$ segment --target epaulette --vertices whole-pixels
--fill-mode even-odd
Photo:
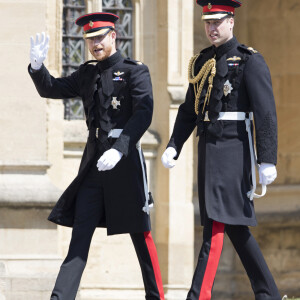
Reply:
[[[87,61],[83,64],[84,66],[89,64],[92,63],[97,63],[100,61],[96,60],[90,60],[88,61]]]
[[[242,44],[238,46],[238,48],[244,51],[249,54],[255,54],[259,52],[251,47],[248,47],[245,45]]]
[[[124,62],[126,62],[136,65],[143,65],[143,63],[139,61],[134,60],[130,58],[126,58],[125,60],[124,58]]]

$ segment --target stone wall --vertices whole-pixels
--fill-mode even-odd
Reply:
[[[30,36],[35,34],[36,30],[43,31],[48,29],[45,23],[45,19],[49,12],[46,1],[28,1],[0,1],[1,18],[0,31],[3,38],[0,43],[0,53],[2,60],[2,65],[0,77],[0,108],[1,112],[0,119],[1,132],[0,163],[0,294],[1,299],[13,300],[24,299],[29,295],[31,299],[47,299],[56,275],[61,259],[57,253],[56,243],[57,241],[56,226],[45,221],[50,210],[60,193],[59,189],[51,181],[47,173],[50,166],[47,156],[47,104],[45,100],[41,100],[34,88],[27,72],[29,57]],[[56,3],[52,1],[55,7]]]
[[[46,217],[60,194],[76,174],[86,137],[84,121],[68,122],[63,120],[63,103],[59,101],[40,99],[27,73],[27,66],[29,62],[29,37],[37,32],[44,31],[50,33],[51,45],[46,65],[55,77],[61,73],[61,50],[62,0],[29,1],[25,0],[1,0],[0,5],[0,31],[1,35],[0,50],[2,65],[0,76],[0,125],[2,129],[0,135],[0,299],[12,300],[25,299],[37,300],[48,299],[61,262],[66,254],[70,237],[70,229],[56,226],[46,221]],[[201,230],[198,224],[196,192],[196,154],[193,168],[193,157],[196,147],[192,137],[186,143],[175,168],[170,171],[163,168],[160,159],[170,136],[179,104],[184,100],[187,83],[187,65],[190,57],[201,49],[208,46],[200,19],[201,8],[192,0],[135,0],[135,58],[148,65],[151,73],[154,91],[155,109],[151,130],[144,137],[144,149],[151,187],[156,204],[152,215],[153,231],[157,247],[167,300],[184,299],[192,279],[194,252],[194,208],[192,204],[193,195],[196,210],[195,243],[195,257],[197,257],[201,240]],[[299,199],[299,137],[298,99],[299,55],[297,47],[300,43],[297,22],[300,12],[298,0],[251,0],[244,3],[237,13],[235,32],[240,41],[259,50],[264,56],[271,70],[279,121],[279,148],[278,179],[275,185],[269,189],[267,197],[256,202],[260,225],[253,230],[282,293],[292,296],[299,295],[300,266],[299,219],[300,206]],[[129,237],[125,235],[107,238],[105,230],[97,230],[94,237],[89,260],[81,285],[80,299],[125,299],[143,299],[144,292],[138,264]],[[250,284],[230,243],[226,238],[215,285],[215,299],[251,299]],[[100,11],[102,0],[87,0],[88,11]]]

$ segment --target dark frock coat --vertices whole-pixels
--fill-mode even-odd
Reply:
[[[102,62],[91,61],[81,65],[77,71],[66,77],[60,78],[52,77],[44,65],[37,72],[31,72],[29,67],[29,73],[41,97],[57,99],[82,97],[89,132],[89,136],[85,147],[78,174],[63,193],[49,216],[49,220],[57,224],[69,227],[73,227],[75,202],[78,190],[92,163],[96,163],[98,158],[108,149],[113,148],[123,153],[123,157],[113,169],[108,171],[103,171],[103,194],[105,210],[103,219],[99,222],[98,226],[107,228],[108,235],[123,233],[145,232],[151,230],[149,215],[142,211],[145,201],[141,163],[136,145],[151,123],[153,110],[153,101],[151,80],[147,66],[130,59],[124,59],[119,51]],[[119,128],[124,130],[118,139],[107,138],[109,130]],[[113,97],[121,102],[115,110],[111,104]],[[99,126],[99,137],[96,139],[96,130]]]
[[[254,203],[248,199],[247,193],[251,188],[251,162],[248,138],[246,130],[245,121],[239,121],[217,120],[220,111],[243,112],[253,112],[255,125],[257,157],[257,162],[277,164],[277,122],[275,104],[269,70],[261,54],[254,50],[238,43],[234,36],[230,41],[216,48],[212,46],[202,51],[195,64],[195,75],[197,74],[205,62],[214,57],[216,58],[216,75],[213,82],[213,87],[209,104],[207,108],[210,122],[204,122],[204,115],[202,111],[205,96],[207,89],[207,82],[204,86],[199,103],[199,115],[195,113],[195,100],[193,84],[189,85],[185,101],[179,108],[173,131],[168,147],[174,147],[177,151],[177,159],[183,145],[196,126],[199,138],[198,149],[198,187],[201,222],[202,226],[205,208],[210,219],[227,224],[255,226],[257,223],[254,208]],[[224,84],[228,79],[233,89],[226,97],[224,93]]]

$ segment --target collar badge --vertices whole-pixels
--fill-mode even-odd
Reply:
[[[259,52],[251,47],[248,47],[247,49],[254,53],[258,53]]]
[[[115,76],[113,79],[113,81],[123,81],[125,80],[121,77],[120,76],[124,75],[124,72],[116,71],[118,72],[114,72],[114,76]]]

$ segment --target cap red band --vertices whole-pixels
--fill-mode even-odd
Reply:
[[[203,13],[216,12],[229,12],[234,13],[234,7],[221,5],[212,5],[210,10],[209,7],[210,6],[204,6],[203,9]]]
[[[113,22],[105,21],[94,21],[96,22],[91,21],[90,22],[84,25],[83,28],[85,32],[92,29],[97,28],[105,27],[109,27],[109,26],[114,28],[115,27]]]

